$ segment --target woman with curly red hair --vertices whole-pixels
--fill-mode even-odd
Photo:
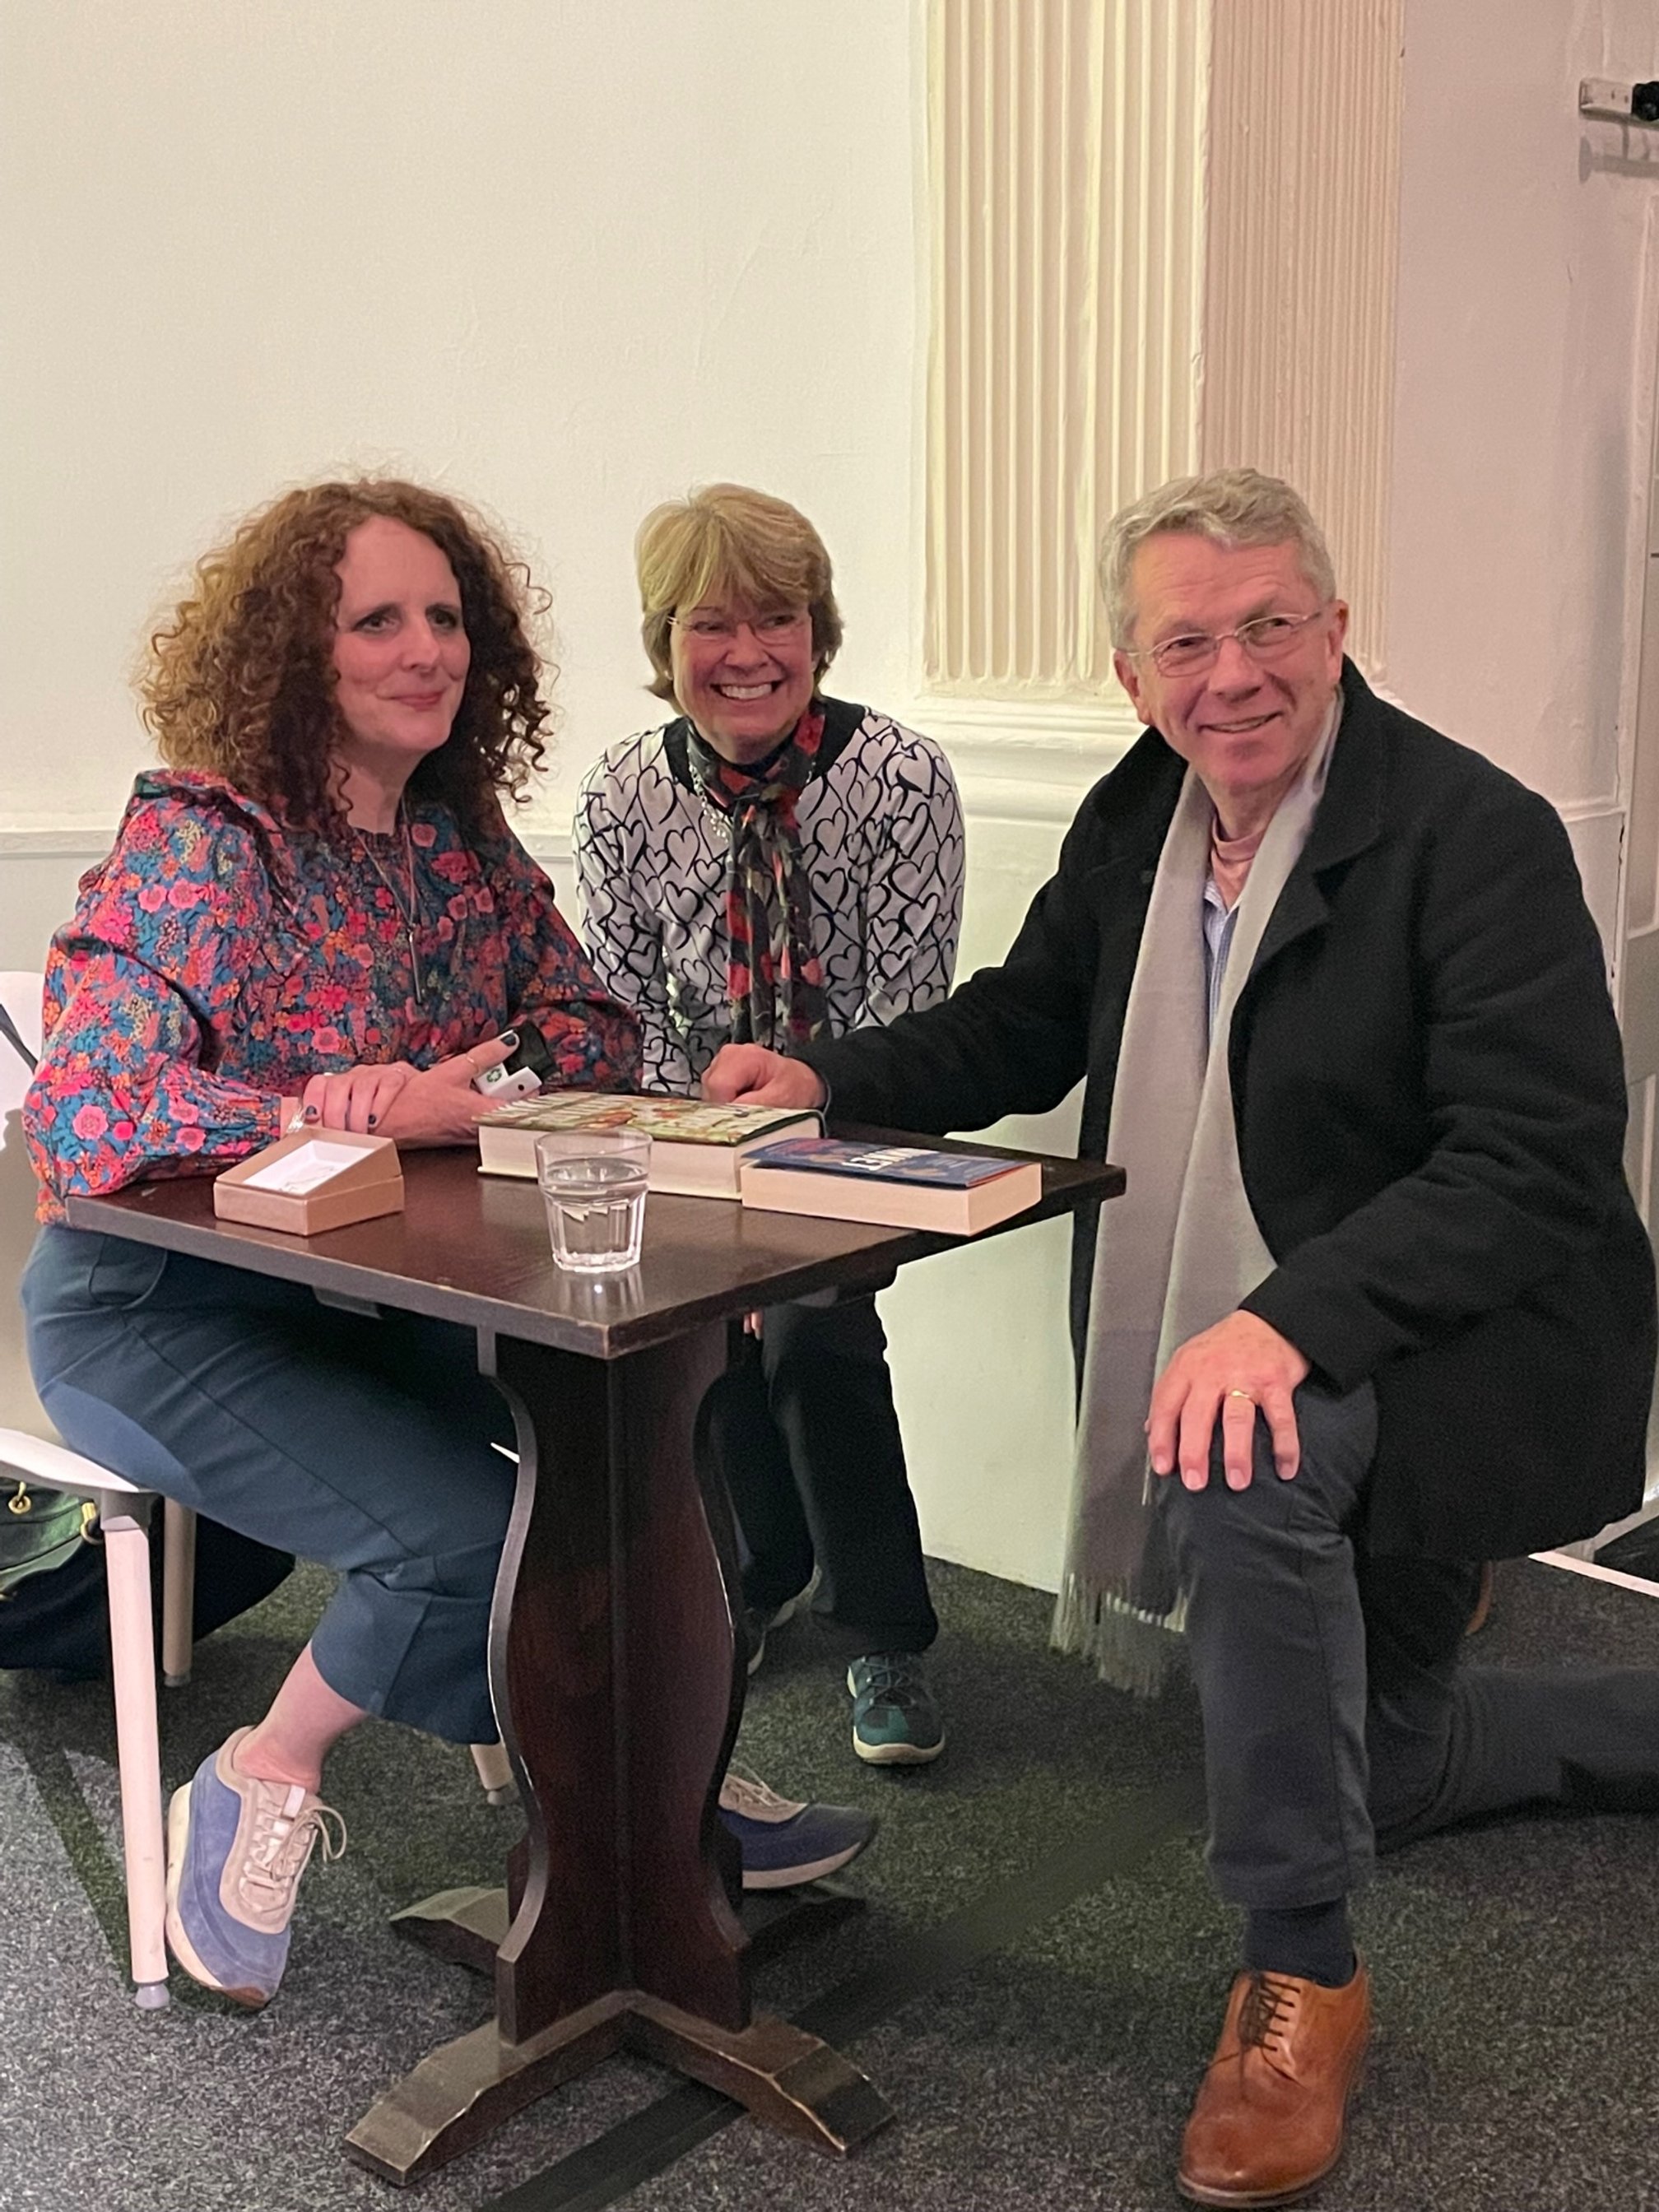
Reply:
[[[638,1065],[634,1017],[602,990],[501,808],[542,760],[544,721],[527,579],[483,526],[450,498],[402,482],[325,483],[276,499],[198,567],[194,591],[152,639],[141,689],[165,767],[140,775],[111,856],[84,879],[74,920],[53,940],[46,986],[46,1047],[24,1111],[46,1222],[22,1288],[32,1362],[44,1404],[74,1448],[228,1526],[337,1569],[341,1582],[266,1716],[230,1738],[174,1798],[169,1820],[167,1936],[186,1972],[250,2005],[265,2002],[283,1972],[297,1882],[334,1817],[315,1795],[331,1745],[370,1712],[466,1743],[495,1738],[484,1660],[488,1613],[514,1482],[491,1438],[507,1432],[504,1406],[477,1372],[470,1331],[410,1316],[368,1320],[320,1307],[307,1289],[65,1225],[64,1199],[150,1176],[216,1170],[307,1123],[382,1133],[410,1146],[470,1143],[484,1105],[472,1079],[505,1057],[512,1024],[537,1024],[560,1085],[630,1087]]]

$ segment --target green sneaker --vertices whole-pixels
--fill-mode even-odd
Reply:
[[[945,1747],[945,1735],[942,1717],[919,1657],[908,1652],[869,1654],[853,1662],[847,1674],[847,1686],[853,1698],[853,1746],[860,1759],[874,1764],[926,1764],[938,1758]]]

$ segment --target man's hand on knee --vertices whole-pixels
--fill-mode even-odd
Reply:
[[[1269,1425],[1277,1473],[1284,1480],[1294,1477],[1299,1464],[1299,1443],[1292,1395],[1310,1371],[1310,1363],[1289,1340],[1253,1314],[1240,1310],[1183,1343],[1169,1360],[1153,1390],[1146,1427],[1151,1465],[1160,1477],[1178,1471],[1185,1487],[1198,1491],[1206,1486],[1212,1437],[1219,1413],[1225,1479],[1228,1487],[1242,1491],[1251,1481],[1255,1419],[1258,1409]]]

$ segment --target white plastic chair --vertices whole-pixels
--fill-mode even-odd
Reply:
[[[9,1041],[0,1036],[0,1407],[15,1425],[0,1427],[0,1480],[17,1475],[96,1503],[106,1554],[131,1971],[137,2005],[147,2009],[166,2006],[169,1997],[164,1934],[165,1865],[148,1524],[156,1497],[62,1445],[36,1396],[24,1351],[16,1286],[33,1234],[35,1187],[22,1145],[20,1109],[30,1073]],[[164,1500],[163,1674],[172,1686],[187,1680],[191,1665],[195,1516],[188,1509]],[[37,973],[0,970],[0,1001],[32,1054],[40,1046],[42,977]]]
[[[148,1527],[158,1497],[63,1446],[39,1401],[26,1360],[17,1283],[33,1238],[36,1187],[22,1142],[20,1110],[30,1072],[11,1042],[0,1036],[0,1304],[8,1320],[0,1321],[0,1407],[15,1423],[0,1428],[0,1483],[9,1474],[95,1501],[106,1553],[131,1966],[138,2006],[155,2009],[169,2002],[165,1938],[165,1861]],[[187,1682],[192,1664],[196,1515],[173,1499],[159,1499],[163,1508],[162,1675],[169,1687]],[[40,1049],[42,977],[31,971],[0,971],[0,1001],[32,1055]],[[492,1806],[514,1802],[517,1791],[505,1749],[499,1742],[471,1747],[478,1782]]]

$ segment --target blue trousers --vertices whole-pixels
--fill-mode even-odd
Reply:
[[[378,1320],[325,1308],[306,1288],[106,1236],[51,1226],[42,1231],[24,1274],[21,1294],[32,1365],[42,1401],[67,1443],[98,1462],[246,1535],[337,1570],[341,1580],[312,1638],[314,1660],[331,1689],[365,1710],[462,1743],[495,1738],[486,1668],[488,1615],[515,1482],[514,1466],[490,1445],[514,1437],[507,1403],[477,1369],[474,1334],[455,1325],[391,1313]]]
[[[1188,1643],[1204,1720],[1212,1874],[1224,1899],[1249,1908],[1284,1909],[1329,1902],[1361,1886],[1376,1855],[1461,1820],[1534,1804],[1659,1811],[1659,1671],[1587,1668],[1484,1668],[1459,1663],[1480,1576],[1479,1564],[1370,1554],[1363,1540],[1363,1501],[1376,1446],[1376,1402],[1369,1384],[1344,1397],[1305,1387],[1296,1395],[1303,1462],[1289,1483],[1276,1475],[1266,1424],[1258,1417],[1252,1484],[1242,1492],[1225,1489],[1218,1447],[1206,1490],[1188,1493],[1173,1476],[1161,1485],[1160,1504],[1188,1601]]]

